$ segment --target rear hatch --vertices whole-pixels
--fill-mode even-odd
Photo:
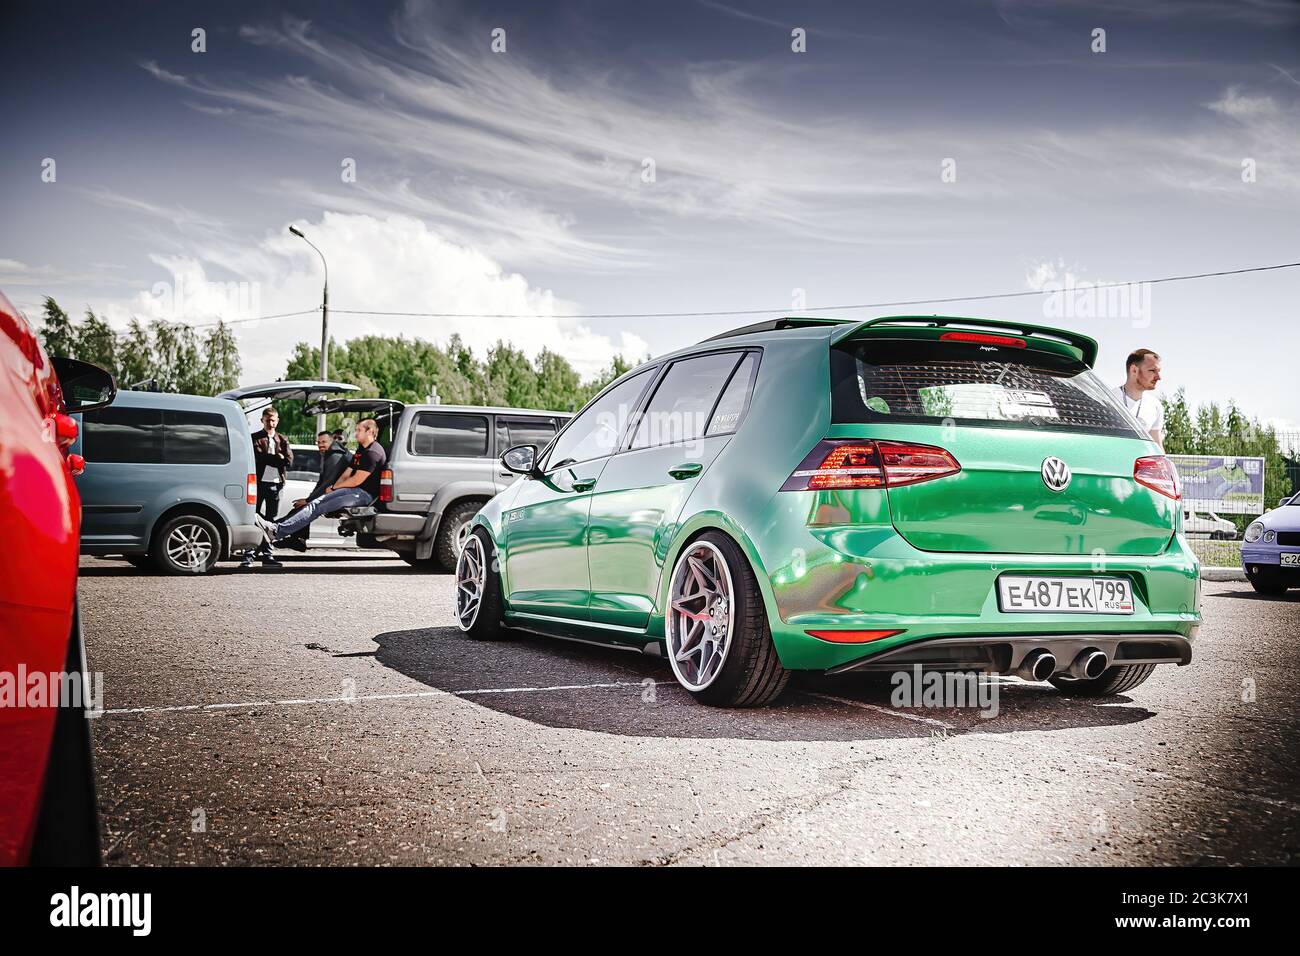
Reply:
[[[932,446],[947,450],[961,470],[932,479],[887,488],[891,519],[898,532],[913,546],[926,551],[981,553],[1154,555],[1163,552],[1175,531],[1177,500],[1135,479],[1135,463],[1160,454],[1089,368],[1096,348],[1092,340],[1049,330],[988,330],[982,321],[962,329],[958,320],[929,320],[922,324],[874,323],[839,341],[831,350],[833,437],[872,438]],[[1173,468],[1163,461],[1142,466],[1144,480],[1148,469]]]

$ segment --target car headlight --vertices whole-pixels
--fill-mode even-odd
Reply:
[[[1244,540],[1249,543],[1257,542],[1262,536],[1264,532],[1264,526],[1262,522],[1257,521],[1250,524],[1245,533]]]
[[[1263,536],[1263,541],[1266,543],[1271,543],[1275,540],[1276,536],[1275,531],[1271,530],[1266,530]]]

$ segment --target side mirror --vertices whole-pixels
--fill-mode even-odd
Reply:
[[[116,397],[117,387],[112,375],[100,367],[86,362],[63,357],[51,358],[51,363],[58,377],[68,414],[80,413],[110,405]]]
[[[536,445],[526,444],[511,447],[501,457],[502,464],[510,472],[531,477],[535,476],[537,472],[536,466],[538,450]]]

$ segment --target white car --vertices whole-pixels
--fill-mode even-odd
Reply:
[[[1190,537],[1209,537],[1213,539],[1224,540],[1236,539],[1239,535],[1236,525],[1232,522],[1219,516],[1211,511],[1202,514],[1192,510],[1185,509],[1183,513],[1183,529],[1185,534]]]

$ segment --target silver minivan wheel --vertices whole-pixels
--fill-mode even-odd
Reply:
[[[730,569],[721,551],[709,541],[701,540],[692,544],[679,558],[674,568],[670,585],[670,605],[667,617],[667,646],[669,663],[677,680],[689,691],[702,691],[713,683],[726,661],[734,628],[733,584]]]
[[[198,573],[206,571],[210,564],[217,545],[208,526],[195,522],[187,521],[173,525],[162,543],[168,559],[179,568]]]

